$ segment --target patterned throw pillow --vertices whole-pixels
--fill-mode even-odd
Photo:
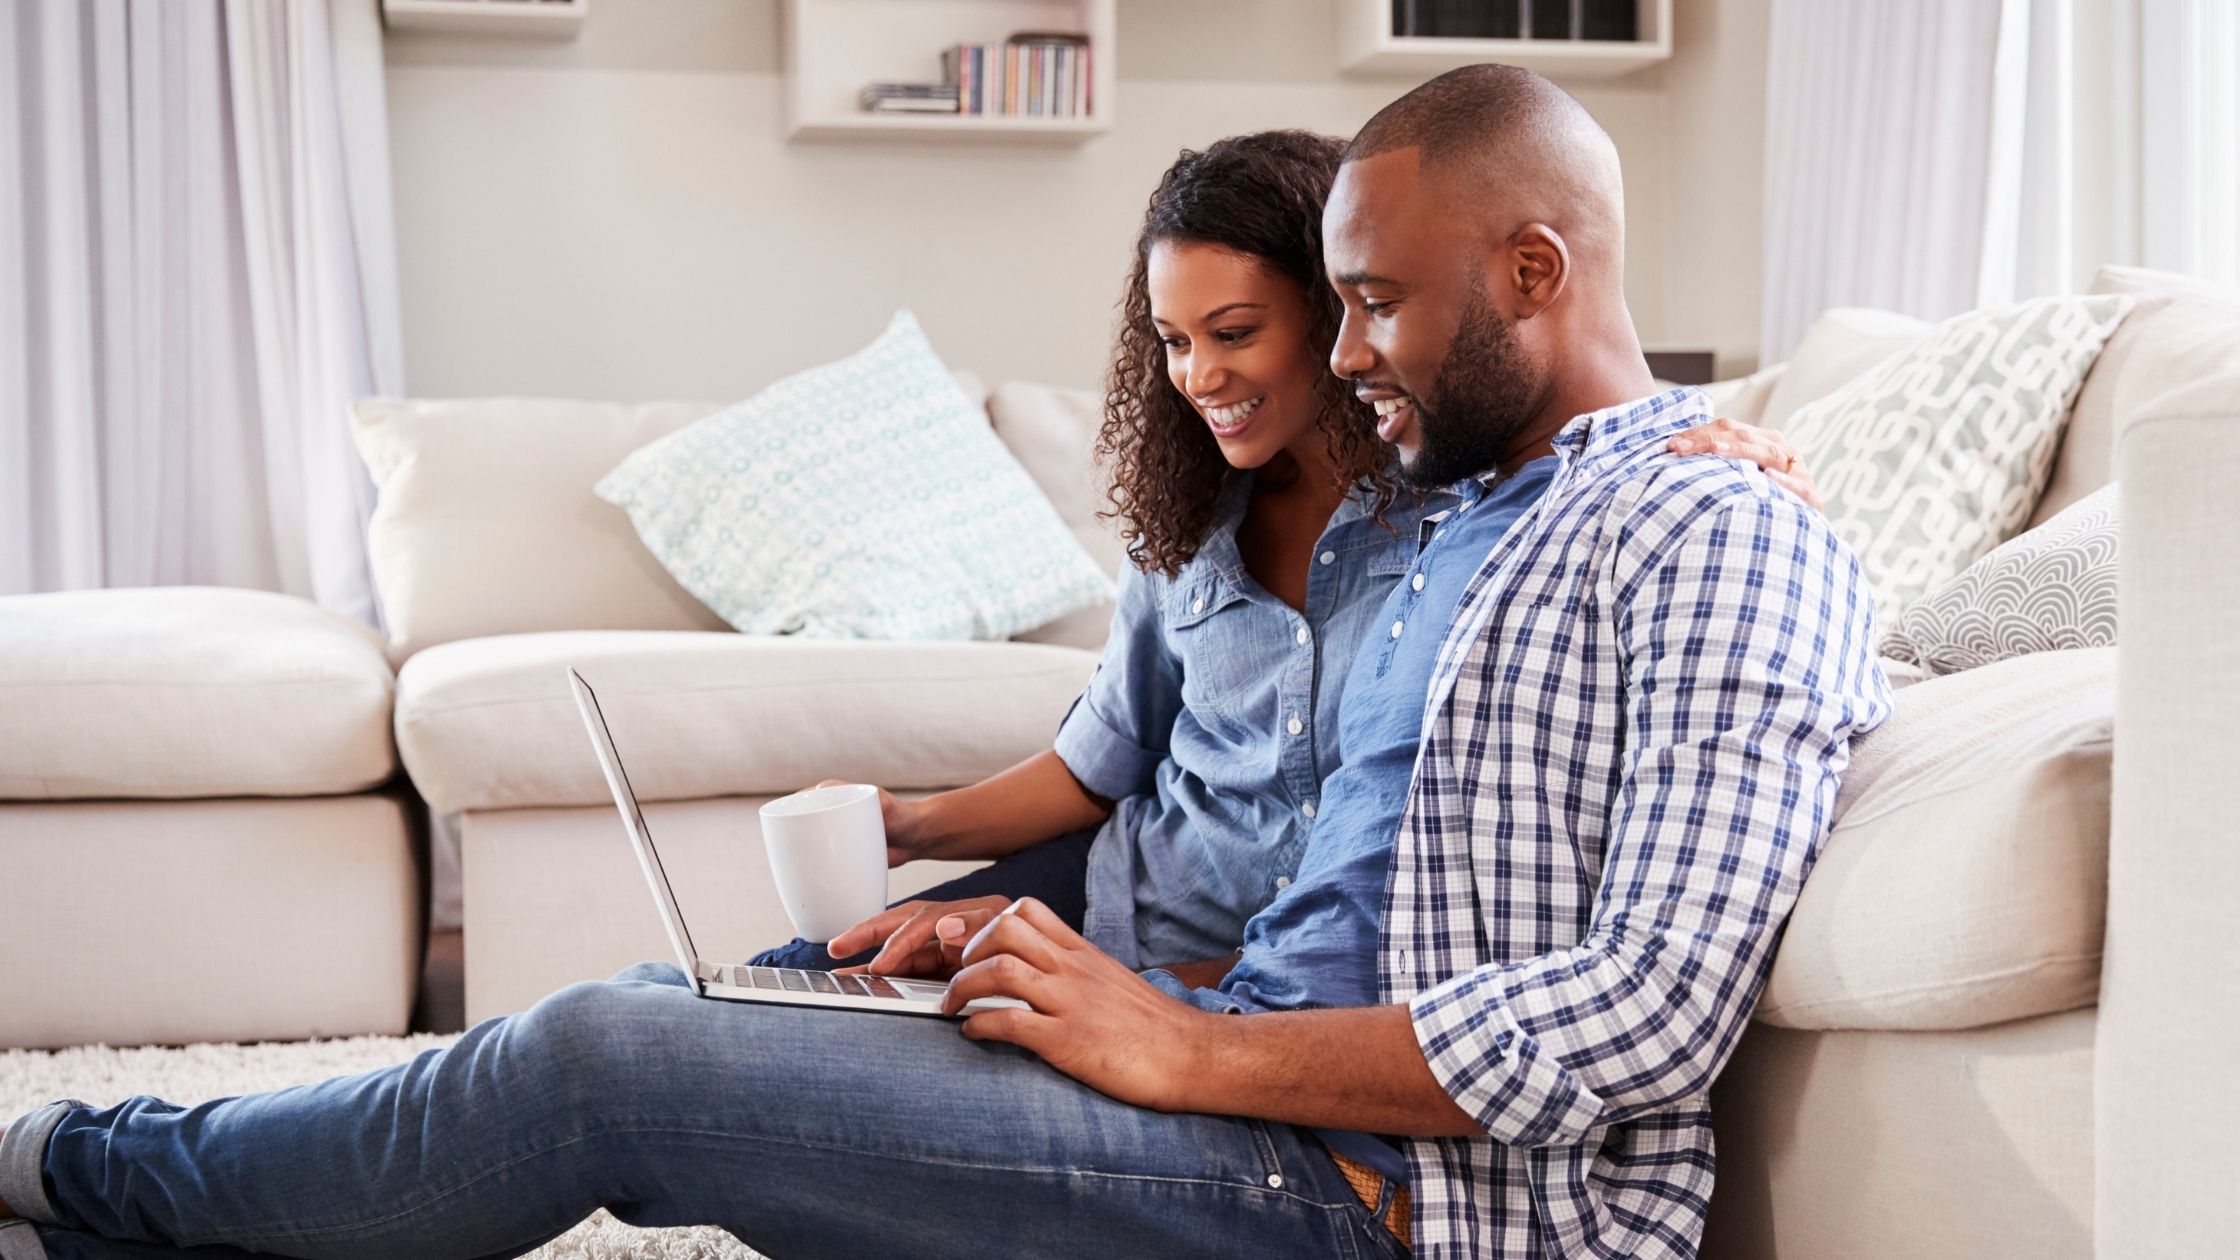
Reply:
[[[1112,596],[1112,585],[945,369],[909,311],[902,311],[875,343],[850,357],[782,379],[756,395],[635,451],[596,484],[595,493],[625,510],[643,542],[680,584],[739,630],[749,633],[887,639],[1003,639]]]
[[[1915,599],[1956,574],[2022,529],[2047,483],[2069,409],[2087,371],[2134,299],[2118,296],[2048,298],[1959,316],[1938,325],[1921,344],[1886,361],[1828,396],[1799,408],[1784,425],[1784,435],[1815,474],[1831,522],[1859,556],[1885,627]]]
[[[1881,655],[1920,665],[1935,674],[1950,674],[2030,653],[2115,645],[2119,535],[2117,486],[2111,483],[1987,554],[1949,582],[1909,606],[1883,642]]]

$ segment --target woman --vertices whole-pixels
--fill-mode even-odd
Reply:
[[[946,913],[993,910],[1029,894],[1046,902],[1108,954],[1134,967],[1166,966],[1193,984],[1217,982],[1250,917],[1291,880],[1312,830],[1318,786],[1336,764],[1336,712],[1350,661],[1393,582],[1415,555],[1421,518],[1451,506],[1452,496],[1399,493],[1372,415],[1327,364],[1341,310],[1323,275],[1319,222],[1345,142],[1303,131],[1274,131],[1226,139],[1177,159],[1152,195],[1126,283],[1098,453],[1111,469],[1113,513],[1122,522],[1131,554],[1103,664],[1047,750],[980,784],[909,802],[881,792],[892,859],[1001,859],[818,945],[799,941],[754,960],[767,965],[867,964],[876,972],[944,973],[933,925]],[[1676,438],[1674,445],[1755,460],[1802,498],[1817,503],[1809,477],[1777,435],[1722,421]]]

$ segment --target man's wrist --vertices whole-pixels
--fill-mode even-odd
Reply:
[[[1172,1027],[1161,1032],[1154,1040],[1165,1048],[1164,1092],[1152,1109],[1167,1113],[1199,1112],[1225,1115],[1235,1109],[1221,1105],[1228,1095],[1217,1083],[1220,1072],[1207,1070],[1223,1057],[1226,1036],[1240,1030],[1245,1017],[1214,1014],[1175,1000],[1177,1019]]]

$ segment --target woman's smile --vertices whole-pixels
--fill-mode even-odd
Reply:
[[[1242,435],[1249,427],[1265,399],[1266,395],[1258,395],[1237,403],[1202,407],[1202,412],[1217,439],[1232,440]]]

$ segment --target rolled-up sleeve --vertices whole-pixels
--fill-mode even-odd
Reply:
[[[1162,584],[1129,566],[1123,570],[1112,628],[1097,672],[1060,725],[1054,749],[1081,785],[1097,795],[1113,800],[1151,790],[1158,765],[1166,758],[1175,721],[1181,709],[1182,665],[1169,649],[1162,628],[1158,599]]]
[[[1497,1141],[1514,1146],[1576,1145],[1592,1132],[1707,1091],[1742,1030],[1768,971],[1779,935],[1828,828],[1852,737],[1875,727],[1889,712],[1888,688],[1873,660],[1867,586],[1824,520],[1783,496],[1739,497],[1657,543],[1621,546],[1613,557],[1614,622],[1625,667],[1625,756],[1590,928],[1579,945],[1508,965],[1486,965],[1416,994],[1410,1005],[1417,1038],[1436,1079]]]

